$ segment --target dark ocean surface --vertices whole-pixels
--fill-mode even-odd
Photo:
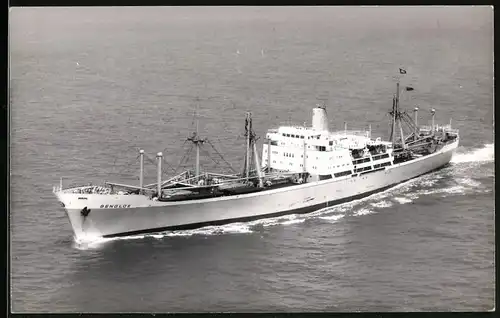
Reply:
[[[14,312],[97,312],[292,311],[482,311],[494,308],[494,174],[493,119],[493,11],[492,7],[458,8],[326,8],[180,7],[48,8],[14,8],[10,14],[11,91],[11,307]],[[65,184],[110,181],[138,184],[137,148],[142,147],[151,157],[163,150],[167,161],[174,169],[190,146],[183,141],[193,132],[193,112],[199,96],[200,130],[235,168],[241,169],[244,150],[243,132],[245,111],[252,110],[255,130],[262,137],[267,129],[289,122],[310,124],[312,108],[322,99],[326,99],[331,128],[341,130],[345,120],[351,129],[364,129],[371,123],[374,135],[388,138],[389,111],[399,66],[408,69],[401,82],[416,89],[402,96],[401,106],[410,110],[418,104],[421,124],[430,121],[429,109],[436,108],[436,122],[451,123],[461,131],[461,144],[449,166],[368,198],[317,212],[194,230],[138,236],[81,244],[74,242],[68,219],[51,191],[63,175]],[[155,182],[155,165],[146,167],[146,182]],[[203,168],[215,170],[213,161],[204,158]]]

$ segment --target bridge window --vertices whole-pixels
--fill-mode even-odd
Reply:
[[[381,154],[383,155],[378,155],[373,157],[373,160],[377,160],[387,158],[390,156],[387,154]]]
[[[290,137],[290,134],[286,134],[286,137]]]
[[[359,168],[355,170],[356,173],[365,171],[370,170],[371,170],[371,166],[367,167],[361,168]]]
[[[335,173],[334,176],[336,177],[340,177],[348,175],[350,175],[352,173],[349,169],[349,171],[339,172],[341,173]]]
[[[299,137],[302,139],[304,139],[304,136],[302,135]]]

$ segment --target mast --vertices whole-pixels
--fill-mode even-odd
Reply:
[[[200,144],[202,144],[207,140],[205,139],[201,139],[199,136],[199,120],[197,115],[198,105],[197,103],[195,112],[196,122],[196,130],[191,137],[187,138],[187,140],[192,142],[195,145],[196,151],[195,174],[197,178],[200,174]]]
[[[247,133],[247,142],[249,152],[250,150],[250,145],[252,146],[253,150],[253,156],[255,168],[258,176],[259,182],[259,186],[261,189],[264,185],[263,180],[264,177],[260,163],[255,136],[252,129],[252,124],[251,113],[247,112],[247,124],[248,128]],[[247,177],[248,179],[249,169],[247,169]],[[270,149],[268,149],[268,157],[269,155]],[[248,162],[247,160],[247,167],[249,167]]]
[[[246,116],[245,124],[246,136],[246,153],[245,172],[247,180],[249,178],[250,164],[250,149],[251,133],[250,129],[251,129],[250,125],[251,121],[251,113],[247,111]]]
[[[162,159],[162,152],[158,152],[157,155],[158,164],[157,171],[157,188],[158,198],[162,197],[161,196],[161,177],[162,171],[161,167]]]
[[[391,134],[392,136],[392,140],[393,148],[395,148],[395,142],[396,138],[395,134],[396,124],[399,123],[402,144],[404,149],[404,142],[400,119],[399,104],[400,86],[399,79],[398,79],[396,87],[396,93],[394,98],[393,96],[393,115],[392,130]]]
[[[394,150],[395,148],[395,135],[396,117],[396,98],[397,97],[393,96],[392,116],[391,134],[392,140],[392,146]]]
[[[406,149],[406,145],[405,143],[403,131],[401,121],[401,114],[399,110],[400,94],[400,84],[398,80],[397,84],[396,101],[396,107],[395,120],[397,120],[399,127],[400,132],[401,144],[403,149]]]
[[[140,183],[140,187],[139,194],[142,194],[143,192],[143,183],[144,159],[144,150],[141,149],[139,152],[140,154],[140,177],[139,181]]]
[[[195,143],[196,149],[196,158],[195,173],[197,177],[200,173],[200,149],[199,142],[197,142]],[[196,119],[196,136],[198,136],[199,130],[199,121],[197,117]]]
[[[396,99],[396,108],[399,108],[399,99],[400,91],[399,93],[400,86],[399,79],[397,83]]]

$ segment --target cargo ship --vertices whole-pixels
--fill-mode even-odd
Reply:
[[[459,143],[459,131],[451,127],[451,121],[446,125],[435,124],[435,109],[430,110],[431,124],[426,126],[418,125],[418,108],[413,108],[413,115],[400,108],[401,87],[398,79],[390,110],[391,132],[388,140],[372,137],[371,129],[360,131],[348,130],[346,125],[340,130],[329,130],[326,105],[317,105],[312,110],[312,125],[288,125],[268,130],[259,155],[256,135],[252,127],[252,114],[247,112],[244,121],[245,143],[241,145],[245,155],[242,170],[231,174],[200,171],[200,148],[211,141],[200,137],[197,130],[188,140],[196,148],[196,162],[194,170],[190,170],[165,178],[162,167],[163,157],[162,152],[156,153],[157,181],[151,184],[144,184],[144,150],[139,151],[139,184],[133,185],[111,182],[95,185],[63,187],[62,177],[59,185],[53,187],[53,192],[64,209],[69,219],[76,240],[82,240],[98,237],[112,237],[154,232],[188,229],[278,216],[287,214],[306,213],[368,196],[447,165]]]

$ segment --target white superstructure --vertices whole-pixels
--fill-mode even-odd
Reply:
[[[263,147],[262,160],[262,166],[280,171],[295,172],[310,172],[308,181],[316,178],[320,180],[330,178],[343,173],[349,174],[353,171],[359,172],[369,166],[376,165],[386,166],[391,164],[392,154],[391,143],[381,141],[381,138],[371,139],[369,131],[344,131],[331,132],[327,130],[326,117],[326,109],[317,106],[313,111],[313,127],[297,126],[285,126],[268,130],[266,137],[268,141]],[[383,154],[372,155],[365,147],[369,146],[379,146],[386,149]],[[352,149],[363,149],[362,157],[355,160],[351,157]]]

